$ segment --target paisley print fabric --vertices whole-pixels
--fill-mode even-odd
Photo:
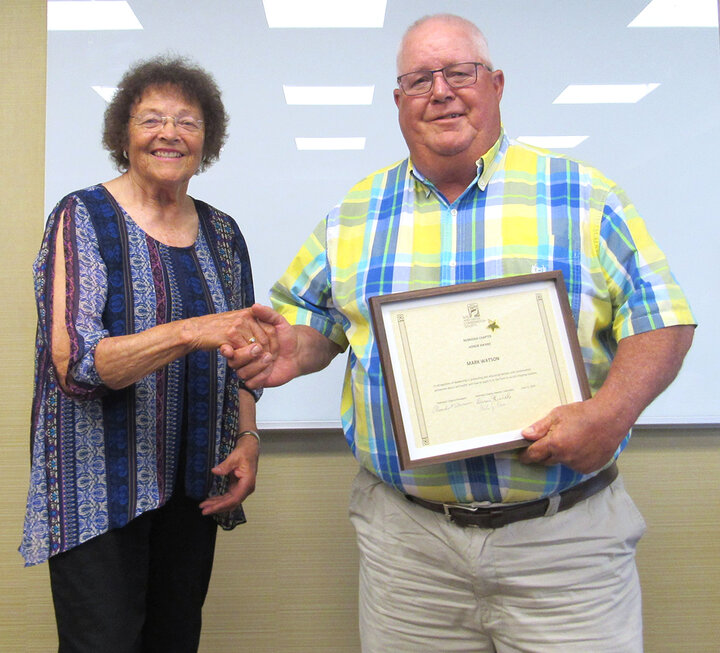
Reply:
[[[218,352],[193,352],[122,390],[114,391],[104,386],[95,368],[94,349],[102,338],[135,333],[175,320],[250,306],[254,300],[251,270],[246,244],[236,224],[229,216],[200,201],[194,200],[201,224],[195,245],[185,248],[170,247],[149,237],[100,185],[72,193],[61,200],[50,215],[34,269],[38,320],[31,436],[32,465],[24,532],[20,550],[28,565],[41,562],[164,504],[176,486],[178,469],[184,470],[182,484],[187,495],[197,499],[224,492],[223,484],[208,471],[230,453],[238,422],[238,392],[242,386]],[[70,338],[70,356],[65,393],[61,390],[52,361],[53,286],[56,237],[60,228],[66,264],[66,325]],[[246,521],[242,509],[218,519],[225,529]]]

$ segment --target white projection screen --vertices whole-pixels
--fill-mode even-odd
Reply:
[[[100,142],[105,89],[113,87],[132,62],[166,52],[186,56],[210,71],[219,82],[230,117],[230,137],[219,162],[190,182],[190,193],[231,214],[238,221],[250,248],[258,301],[267,303],[268,290],[309,233],[352,184],[374,170],[406,156],[393,101],[396,49],[403,31],[414,20],[429,13],[452,12],[475,21],[487,35],[494,65],[505,72],[506,84],[502,105],[504,127],[511,138],[552,138],[558,152],[592,163],[628,191],[688,295],[699,323],[695,343],[677,380],[641,417],[641,425],[720,424],[720,346],[718,342],[720,273],[717,184],[720,143],[720,58],[715,0],[687,3],[715,7],[714,18],[700,25],[644,26],[637,23],[649,0],[562,1],[558,0],[413,0],[310,2],[295,0],[295,6],[346,5],[364,27],[270,27],[278,2],[253,0],[130,0],[125,3],[140,24],[134,29],[66,29],[50,21],[48,36],[46,164],[46,213],[67,192],[117,176]],[[337,426],[346,354],[322,372],[267,391],[258,405],[258,423],[265,428],[316,428]],[[562,94],[571,85],[642,85],[638,101],[565,103]],[[290,104],[286,99],[286,87],[370,87],[348,104]],[[297,138],[349,138],[352,149],[299,149]],[[368,26],[373,17],[363,16],[370,9],[380,14],[380,26]]]

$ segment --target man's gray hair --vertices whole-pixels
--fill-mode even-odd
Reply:
[[[471,37],[476,43],[478,59],[482,62],[493,68],[490,58],[488,43],[486,38],[480,29],[473,23],[469,20],[455,14],[443,13],[427,15],[417,20],[408,27],[403,36],[400,43],[396,59],[398,74],[404,71],[400,71],[400,61],[408,38],[415,29],[430,21],[435,21],[444,22],[457,25],[465,29]]]

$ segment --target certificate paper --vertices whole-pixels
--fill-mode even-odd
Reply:
[[[585,399],[590,395],[561,272],[549,272],[476,283],[374,297],[370,303],[402,469],[520,447],[528,443],[520,435],[521,430],[546,414],[555,406]]]

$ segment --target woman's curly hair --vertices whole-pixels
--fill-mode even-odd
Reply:
[[[202,161],[199,170],[203,171],[219,158],[220,151],[226,140],[228,119],[221,97],[221,93],[214,79],[209,73],[182,57],[160,56],[134,64],[125,74],[119,84],[118,89],[104,113],[103,145],[110,153],[111,158],[120,171],[128,170],[129,161],[125,151],[128,144],[128,128],[132,107],[143,95],[148,88],[173,87],[180,90],[186,100],[197,102],[202,109],[204,124],[204,141]]]

